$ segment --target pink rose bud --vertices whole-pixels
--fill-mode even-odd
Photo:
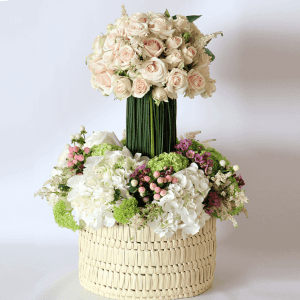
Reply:
[[[156,179],[157,178],[160,176],[160,172],[159,171],[155,171],[153,175]]]
[[[85,146],[84,151],[87,155],[90,151],[90,148],[86,147]]]
[[[160,184],[164,183],[164,178],[160,177],[157,179],[158,184],[159,183]]]
[[[69,147],[68,149],[70,153],[73,153],[74,152],[74,148],[73,147]]]
[[[79,161],[83,161],[84,160],[84,156],[82,155],[78,155],[77,158]]]
[[[168,175],[167,174],[166,179],[169,183],[170,182],[172,181],[172,176]]]
[[[155,190],[156,193],[160,193],[161,189],[160,187],[156,187]]]
[[[78,152],[79,148],[80,147],[76,146],[72,148],[75,150],[73,151]]]
[[[154,183],[151,183],[150,185],[150,189],[152,190],[156,190],[154,189],[158,186]]]
[[[154,197],[155,200],[159,200],[161,198],[160,194],[155,194]]]
[[[69,153],[68,156],[69,158],[73,158],[74,157],[73,153]]]
[[[68,167],[73,167],[74,165],[72,161],[68,161],[67,163]]]
[[[72,161],[74,165],[77,164],[78,161],[75,159]]]
[[[166,190],[162,189],[160,192],[161,197],[162,196],[165,196],[166,194]]]
[[[178,183],[178,178],[174,177],[173,176],[172,181],[173,184]]]
[[[149,176],[145,176],[144,179],[145,182],[149,182],[151,178]]]
[[[163,178],[163,182],[166,183],[167,183],[167,179],[165,178]]]
[[[145,189],[142,185],[141,188],[140,186],[138,190],[140,194],[144,194],[146,190]]]
[[[164,168],[164,170],[167,170],[168,169],[166,165]]]

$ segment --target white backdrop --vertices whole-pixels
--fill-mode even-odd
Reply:
[[[246,183],[246,194],[251,199],[248,205],[249,219],[242,215],[237,218],[239,226],[237,230],[228,222],[218,223],[218,244],[216,277],[213,289],[197,299],[296,299],[300,295],[299,280],[299,236],[300,182],[299,178],[300,156],[300,84],[299,1],[259,0],[244,1],[226,0],[179,1],[175,0],[160,1],[40,0],[9,0],[0,2],[0,57],[1,191],[0,279],[8,289],[0,292],[0,299],[33,299],[35,290],[36,299],[100,299],[79,288],[77,278],[78,234],[58,227],[54,221],[50,205],[33,195],[43,184],[72,133],[78,132],[79,126],[84,125],[89,132],[100,130],[114,131],[120,139],[125,128],[125,113],[126,101],[113,100],[113,96],[105,98],[90,86],[90,72],[85,64],[85,57],[90,53],[93,39],[122,14],[120,6],[124,3],[129,14],[138,11],[164,12],[167,7],[171,14],[185,15],[198,14],[204,15],[195,23],[204,34],[222,30],[225,35],[212,41],[209,48],[217,56],[211,67],[211,76],[217,80],[217,92],[209,99],[196,98],[192,100],[181,97],[178,101],[178,134],[202,129],[199,139],[217,138],[213,145],[233,163],[241,166],[241,173]]]

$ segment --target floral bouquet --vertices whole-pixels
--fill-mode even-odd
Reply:
[[[244,205],[248,200],[241,188],[245,185],[241,175],[236,174],[240,167],[236,165],[232,166],[225,157],[209,145],[209,141],[199,142],[194,138],[199,132],[189,133],[176,144],[173,152],[161,154],[150,159],[137,153],[133,156],[125,145],[126,140],[119,141],[114,133],[104,132],[96,132],[86,138],[85,128],[81,125],[80,132],[71,136],[72,147],[68,143],[59,157],[58,162],[51,173],[49,180],[45,182],[44,187],[36,194],[47,199],[48,203],[52,206],[55,220],[59,226],[68,228],[74,231],[88,226],[95,230],[103,226],[112,227],[115,223],[126,224],[137,230],[149,225],[161,237],[171,237],[178,229],[182,229],[183,236],[196,234],[205,224],[206,220],[213,216],[222,220],[231,220],[236,227],[236,220],[232,217],[242,211],[247,215]]]
[[[150,90],[157,105],[163,101],[168,102],[168,99],[176,99],[180,93],[193,99],[197,94],[207,99],[216,91],[215,80],[210,78],[209,66],[215,57],[207,47],[208,43],[219,34],[223,35],[221,31],[208,35],[202,34],[194,23],[200,16],[188,16],[176,15],[171,17],[167,9],[164,14],[158,13],[136,13],[128,16],[123,6],[122,17],[116,20],[115,24],[108,24],[106,34],[97,36],[93,43],[93,53],[87,57],[89,69],[92,73],[91,82],[93,88],[101,91],[103,95],[107,96],[114,92],[115,97],[122,100],[132,96],[136,98],[143,98]]]

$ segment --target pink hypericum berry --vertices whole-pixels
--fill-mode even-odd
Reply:
[[[68,161],[67,163],[68,167],[73,167],[74,165],[72,161]]]
[[[150,185],[150,189],[152,190],[156,190],[154,189],[158,186],[154,183],[151,183]]]
[[[160,184],[164,183],[164,178],[160,177],[157,179],[158,184],[159,183]]]
[[[163,183],[167,183],[167,179],[165,178],[163,178]]]
[[[143,197],[143,199],[142,199],[144,203],[150,202],[149,201],[149,197]]]
[[[161,198],[160,194],[155,194],[154,197],[155,200],[159,200]]]
[[[168,175],[165,177],[168,182],[171,182],[172,180],[172,176]]]
[[[144,179],[145,182],[148,182],[152,179],[148,176],[145,176]]]
[[[140,186],[138,190],[140,194],[144,194],[146,190],[145,189],[142,185],[141,188]]]
[[[160,193],[161,189],[160,187],[156,187],[155,190],[156,193]]]
[[[86,147],[85,146],[84,151],[87,155],[90,151],[90,148]]]
[[[162,189],[160,192],[161,197],[162,196],[165,196],[166,194],[166,190]]]
[[[77,175],[84,175],[81,173],[77,173]]]
[[[72,161],[74,165],[76,165],[78,161],[75,159]]]
[[[69,158],[73,158],[74,156],[72,152],[71,151],[68,155]]]
[[[178,183],[178,178],[174,177],[173,176],[172,181],[173,184]]]
[[[82,155],[78,155],[77,158],[77,160],[82,161],[84,160],[84,156]]]
[[[160,176],[160,172],[159,171],[155,171],[153,174],[154,177],[157,178]]]

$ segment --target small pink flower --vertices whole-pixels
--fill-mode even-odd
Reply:
[[[144,179],[145,182],[149,182],[151,178],[149,176],[145,176]]]
[[[167,183],[168,180],[165,178],[163,178],[163,183]]]
[[[77,173],[77,175],[84,175],[81,173]]]
[[[74,165],[72,161],[68,161],[67,163],[68,167],[73,167]]]
[[[74,152],[74,148],[73,147],[69,147],[68,149],[70,153],[73,153]]]
[[[165,196],[166,194],[166,190],[162,189],[160,192],[161,197],[162,196]]]
[[[80,147],[77,146],[73,147],[74,152],[78,152],[79,148]]]
[[[145,189],[142,185],[141,188],[140,186],[138,190],[140,194],[144,194],[146,190]]]
[[[178,183],[178,178],[174,177],[172,179],[172,183],[174,184]]]
[[[161,189],[160,187],[156,187],[155,190],[156,193],[160,193]]]
[[[74,157],[73,153],[70,152],[68,155],[69,158],[73,158]]]
[[[155,194],[154,197],[155,200],[159,200],[161,198],[160,194]]]
[[[75,159],[72,161],[74,165],[76,165],[78,161]]]
[[[86,147],[85,146],[84,151],[87,155],[90,151],[90,148]]]
[[[152,190],[156,190],[154,189],[158,186],[154,183],[151,183],[150,185],[150,189]]]
[[[145,203],[149,202],[149,197],[143,197],[143,202]]]
[[[168,182],[171,182],[172,180],[172,176],[168,175],[165,177]]]
[[[154,177],[157,178],[160,176],[160,172],[159,171],[155,171],[153,174]]]
[[[160,184],[164,183],[164,178],[160,177],[157,179],[158,184]]]
[[[82,155],[78,155],[77,158],[77,160],[82,161],[84,160],[84,156]]]

